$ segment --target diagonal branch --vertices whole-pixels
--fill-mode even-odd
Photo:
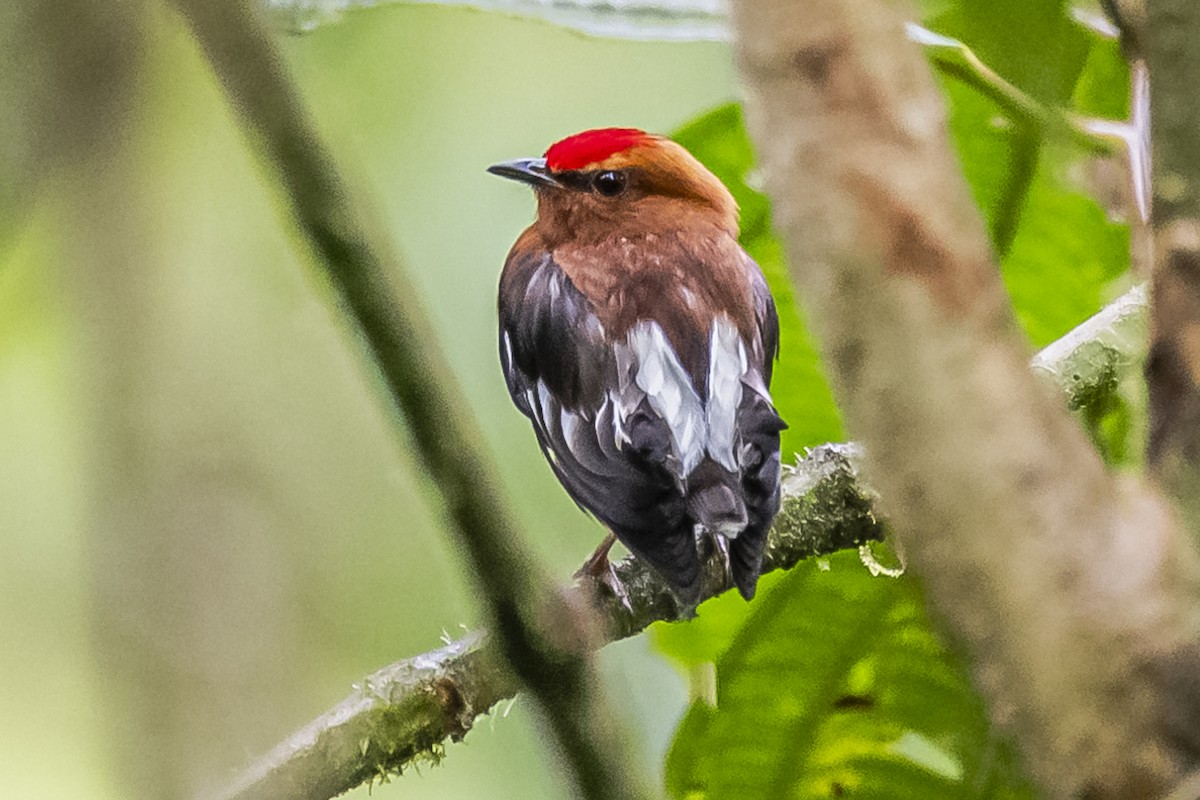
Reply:
[[[995,723],[1015,736],[1031,772],[1050,798],[1133,799],[1161,796],[1197,762],[1200,696],[1184,677],[1200,672],[1196,625],[1200,559],[1155,491],[1108,472],[1074,420],[1029,374],[1022,341],[983,230],[947,142],[942,103],[921,52],[904,39],[905,3],[817,0],[800,7],[786,0],[739,0],[734,3],[740,65],[748,88],[748,117],[794,280],[807,302],[849,431],[865,445],[865,469],[941,621],[968,654]]]
[[[548,582],[522,539],[477,444],[480,438],[462,410],[466,407],[449,378],[452,372],[440,359],[439,348],[413,298],[417,295],[404,281],[404,271],[390,244],[338,171],[279,56],[256,17],[241,0],[174,0],[212,65],[233,106],[283,188],[290,211],[314,257],[337,292],[345,315],[361,334],[407,426],[416,454],[445,506],[449,527],[487,602],[499,653],[535,698],[584,799],[635,798],[647,794],[624,752],[625,744],[597,692],[586,641],[589,625]]]
[[[460,740],[478,717],[500,700],[515,696],[518,685],[496,657],[493,645],[478,631],[437,650],[383,668],[360,683],[353,694],[260,758],[215,800],[246,800],[283,797],[328,798],[373,779],[399,773],[415,762],[440,760],[445,739]],[[851,548],[881,538],[883,529],[872,511],[872,494],[857,479],[858,449],[852,445],[826,445],[814,449],[785,474],[783,508],[770,535],[763,570],[787,569],[804,559]],[[1146,306],[1145,292],[1139,286],[1036,356],[1032,368],[1053,380],[1073,409],[1105,404],[1120,380],[1141,362]],[[580,602],[592,602],[606,623],[608,641],[634,636],[656,621],[677,621],[680,612],[667,587],[639,561],[629,557],[615,567],[629,594],[629,607],[592,585],[572,588]],[[715,560],[706,562],[702,598],[715,596],[729,587]]]
[[[440,649],[387,667],[363,680],[352,695],[257,761],[215,800],[252,800],[289,797],[325,800],[371,779],[399,772],[414,762],[440,760],[444,739],[460,740],[476,718],[501,699],[514,697],[519,685],[500,658],[494,641],[476,632]],[[786,501],[764,557],[764,571],[787,568],[804,558],[850,548],[882,538],[882,527],[871,511],[869,498],[856,481],[853,446],[828,444],[811,452],[785,478]],[[596,584],[577,585],[565,591],[577,604],[597,607],[608,623],[605,639],[614,640],[638,634],[654,621],[678,619],[681,612],[668,587],[641,562],[628,557],[614,567],[630,594],[627,608]],[[706,561],[701,595],[708,598],[730,587],[717,558]]]

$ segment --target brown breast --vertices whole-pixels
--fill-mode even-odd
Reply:
[[[726,231],[714,226],[617,237],[595,244],[563,244],[553,250],[554,258],[581,293],[591,301],[610,341],[622,341],[632,326],[640,320],[654,320],[661,326],[686,368],[695,375],[706,370],[708,341],[714,319],[721,315],[729,316],[748,345],[759,338],[746,259],[735,239]]]

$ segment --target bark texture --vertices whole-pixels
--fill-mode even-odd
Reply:
[[[1190,528],[1195,531],[1200,520],[1200,105],[1195,100],[1195,88],[1200,80],[1200,11],[1189,0],[1158,0],[1147,5],[1148,35],[1144,43],[1154,90],[1151,95],[1151,123],[1153,154],[1153,204],[1152,218],[1155,254],[1152,291],[1153,308],[1150,356],[1146,367],[1150,401],[1150,432],[1147,455],[1156,479],[1178,500]]]
[[[1196,735],[1179,736],[1179,720],[1199,721],[1195,681],[1178,679],[1200,667],[1195,650],[1197,555],[1153,491],[1110,474],[1064,407],[1034,379],[979,218],[948,146],[943,107],[921,53],[904,38],[904,5],[823,0],[800,7],[778,0],[742,0],[735,4],[739,60],[749,90],[748,115],[796,283],[807,303],[850,431],[866,447],[865,471],[925,583],[936,614],[967,651],[996,723],[1015,734],[1033,774],[1051,797],[1144,798],[1162,795],[1196,762]]]

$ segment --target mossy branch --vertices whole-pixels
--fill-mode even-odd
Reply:
[[[516,696],[520,683],[504,665],[495,641],[478,631],[438,649],[383,668],[357,685],[352,695],[299,731],[257,761],[213,800],[277,800],[285,797],[324,800],[370,781],[401,773],[409,764],[440,761],[446,739],[457,741],[471,728],[473,721],[500,700]],[[882,538],[883,528],[872,512],[869,493],[859,483],[854,462],[856,448],[852,445],[827,445],[816,448],[786,472],[784,505],[767,544],[763,571],[789,568],[805,558],[851,548]],[[666,584],[640,561],[630,557],[613,566],[627,589],[629,605],[625,606],[601,585],[588,580],[564,590],[570,603],[597,608],[606,623],[605,641],[634,636],[656,621],[679,619],[682,612]],[[730,588],[719,560],[711,557],[705,562],[702,597],[711,597]]]
[[[357,685],[353,694],[258,760],[214,800],[253,800],[288,797],[324,800],[366,782],[401,772],[411,764],[441,760],[445,740],[459,741],[476,719],[501,700],[515,696],[519,685],[495,653],[495,644],[481,632],[474,632],[441,648],[383,668]],[[764,559],[764,571],[790,568],[805,559],[853,548],[882,538],[884,528],[872,509],[872,492],[859,481],[856,466],[858,447],[852,444],[831,444],[814,448],[785,471],[782,509],[771,532]],[[1137,287],[1035,357],[1032,366],[1055,380],[1072,409],[1105,402],[1117,388],[1117,377],[1136,368],[1142,353],[1147,302],[1144,288]],[[628,608],[601,587],[590,582],[566,590],[577,602],[591,604],[606,622],[606,641],[634,636],[656,621],[677,621],[681,613],[667,586],[640,561],[628,557],[614,567],[628,591]],[[730,588],[718,559],[710,558],[705,563],[702,596],[708,599]]]

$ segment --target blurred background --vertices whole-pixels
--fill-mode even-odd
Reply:
[[[0,8],[0,370],[0,768],[5,798],[180,798],[224,783],[251,758],[350,693],[352,682],[391,661],[433,648],[482,617],[428,490],[394,431],[390,408],[361,345],[339,318],[277,191],[252,153],[218,85],[178,16],[162,6],[30,4]],[[602,535],[558,489],[523,419],[508,401],[495,354],[494,286],[508,246],[534,214],[530,192],[483,172],[493,161],[540,154],[551,141],[591,126],[620,125],[665,132],[736,94],[730,49],[721,43],[646,43],[596,39],[548,24],[463,8],[385,7],[281,40],[282,50],[339,162],[381,212],[430,313],[525,529],[555,575],[568,576]],[[507,715],[484,719],[444,761],[372,790],[378,798],[566,797],[566,791],[536,738],[529,706],[518,700]],[[629,728],[654,775],[687,699],[684,681],[639,638],[606,649],[600,659],[614,705],[637,719]]]
[[[482,619],[473,588],[445,534],[440,510],[362,343],[344,321],[270,170],[263,166],[183,21],[166,3],[0,2],[0,773],[3,798],[184,798],[218,788],[265,750],[351,693],[352,684],[385,664],[433,649]],[[703,0],[645,0],[682,23],[639,42],[656,18],[623,2],[604,3],[625,39],[599,39],[563,26],[479,9],[384,4],[314,25],[343,0],[266,0],[298,12],[277,25],[279,51],[341,169],[386,227],[426,310],[525,531],[552,574],[566,580],[602,535],[560,490],[505,389],[496,357],[495,286],[508,248],[535,212],[529,190],[484,173],[496,161],[541,154],[551,142],[589,127],[619,125],[675,134],[731,187],[742,208],[742,243],[763,268],[779,303],[785,354],[771,391],[787,422],[783,455],[845,435],[798,310],[737,108],[733,53],[720,39],[719,5]],[[772,669],[721,672],[722,685],[758,687],[744,698],[809,697],[806,707],[763,703],[748,709],[755,730],[722,733],[790,760],[805,747],[795,789],[826,797],[849,780],[879,779],[889,799],[898,775],[921,775],[910,796],[976,796],[979,785],[1016,785],[962,667],[939,645],[914,580],[871,583],[854,553],[765,579],[752,607],[732,594],[705,604],[698,619],[605,648],[598,658],[608,693],[649,776],[657,776],[690,697],[683,674],[659,654],[712,675],[747,619],[775,615],[740,647],[771,649]],[[1041,122],[1027,107],[1118,124],[1129,116],[1130,71],[1097,4],[1051,0],[925,0],[919,17],[933,32],[963,40],[993,73],[961,68],[962,44],[927,37],[960,160],[1032,352],[1067,332],[1131,285],[1128,170],[1110,143],[1098,148]],[[520,698],[448,748],[445,761],[350,795],[356,798],[567,798],[567,789]],[[1138,466],[1144,403],[1137,378],[1080,419],[1114,469]],[[723,770],[726,738],[684,724],[675,740],[676,788],[691,786],[691,766]],[[804,712],[820,735],[804,742],[760,735],[762,707],[782,718]],[[898,702],[855,714],[837,712],[841,692],[861,693],[866,675]],[[886,601],[892,618],[847,652],[826,631],[857,626]],[[577,23],[568,4],[527,3],[523,10]],[[844,670],[820,689],[807,686],[816,668]],[[922,735],[924,759],[910,753],[914,734]]]

